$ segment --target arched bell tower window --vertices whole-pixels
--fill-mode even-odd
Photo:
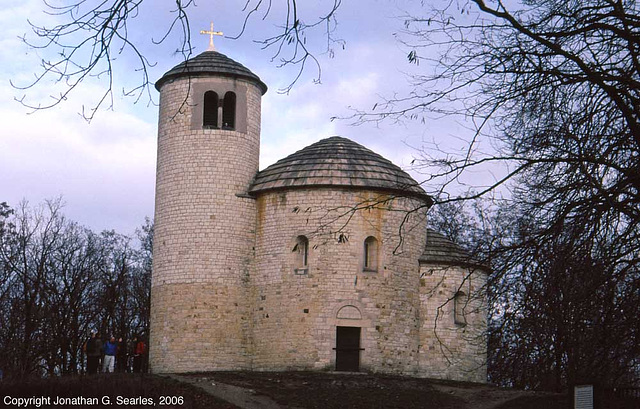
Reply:
[[[223,121],[222,125],[223,129],[235,129],[236,109],[236,94],[233,92],[228,92],[224,95],[223,106]]]
[[[295,254],[295,261],[294,270],[296,274],[306,274],[308,270],[308,261],[309,241],[306,237],[301,235],[296,238],[296,243],[294,246],[293,251]]]
[[[203,120],[203,127],[208,128],[218,128],[218,96],[216,92],[212,91],[207,91],[204,95]]]
[[[464,292],[460,291],[455,294],[454,299],[454,320],[455,324],[460,325],[466,325],[465,308],[467,304],[468,298],[467,300],[467,296]]]
[[[378,267],[378,255],[379,251],[378,247],[378,241],[374,236],[370,236],[365,239],[364,244],[364,248],[363,271],[377,271]]]

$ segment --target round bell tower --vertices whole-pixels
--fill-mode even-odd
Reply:
[[[173,372],[249,369],[252,345],[250,335],[249,276],[253,267],[256,218],[256,202],[247,192],[258,168],[260,133],[261,98],[267,89],[266,85],[246,67],[215,51],[207,51],[168,70],[156,84],[160,97],[152,286],[151,291],[150,368],[154,373]]]

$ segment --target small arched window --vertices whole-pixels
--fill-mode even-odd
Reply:
[[[223,106],[223,123],[222,125],[223,129],[235,129],[236,103],[236,94],[233,92],[227,92],[224,97]]]
[[[465,308],[468,302],[467,295],[463,292],[460,291],[455,294],[454,299],[454,320],[455,324],[462,325],[466,325]]]
[[[364,249],[363,270],[368,271],[377,271],[378,267],[378,241],[374,236],[370,236],[365,239],[364,244]]]
[[[218,128],[218,96],[216,92],[212,91],[207,91],[204,95],[203,118],[203,127],[208,128]]]
[[[308,270],[308,262],[309,242],[306,237],[301,235],[296,238],[296,243],[294,246],[293,251],[295,254],[295,266],[294,271],[298,274],[306,274]]]

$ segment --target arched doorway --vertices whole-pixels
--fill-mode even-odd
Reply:
[[[336,326],[336,344],[335,348],[336,353],[335,366],[336,371],[358,372],[360,369],[360,353],[364,350],[361,346],[361,326],[358,326],[362,318],[361,314],[358,308],[352,305],[346,305],[339,310],[336,317],[342,324],[347,320],[353,320],[353,325],[340,325]]]

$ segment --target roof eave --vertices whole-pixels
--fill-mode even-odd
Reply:
[[[388,188],[375,186],[340,185],[332,184],[307,184],[303,185],[298,185],[280,186],[263,189],[256,189],[250,188],[248,192],[251,196],[256,197],[269,192],[292,190],[330,188],[335,189],[356,190],[361,191],[365,190],[372,191],[377,191],[383,193],[390,193],[396,195],[396,197],[408,197],[420,199],[429,207],[434,203],[432,198],[427,193],[423,193],[399,189]]]
[[[480,262],[472,260],[463,260],[441,259],[435,259],[420,257],[419,262],[420,265],[427,264],[443,266],[455,266],[477,270],[481,271],[488,275],[492,272],[491,268]]]
[[[182,72],[178,72],[170,74],[166,74],[155,83],[155,87],[157,91],[160,91],[162,86],[166,83],[175,79],[183,77],[193,78],[202,77],[219,76],[217,77],[238,78],[256,84],[261,91],[263,96],[267,92],[268,88],[266,84],[260,80],[248,75],[244,75],[236,73],[219,72],[213,71]]]

